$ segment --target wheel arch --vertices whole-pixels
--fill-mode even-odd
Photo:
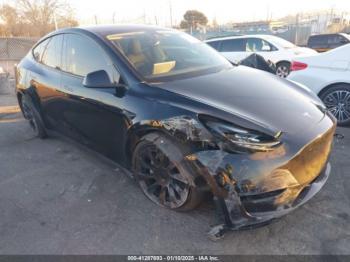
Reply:
[[[136,146],[140,141],[143,136],[156,131],[155,129],[148,128],[142,129],[144,128],[136,128],[132,127],[128,130],[127,135],[127,137],[125,145],[125,149],[126,159],[127,163],[125,164],[129,167],[131,167],[132,163],[132,157],[134,150]]]
[[[45,123],[43,120],[44,120],[43,113],[41,109],[41,106],[40,99],[34,87],[32,86],[28,87],[30,88],[22,89],[18,90],[16,94],[19,105],[22,112],[23,112],[23,110],[21,102],[24,96],[25,96],[29,97],[32,103],[39,114],[40,117],[42,122]]]
[[[126,137],[125,149],[127,164],[129,165],[131,162],[132,155],[136,146],[140,141],[142,137],[150,133],[158,133],[165,136],[170,140],[177,144],[183,151],[189,153],[198,146],[198,142],[203,141],[206,139],[201,131],[203,127],[197,124],[198,122],[190,116],[181,115],[159,120],[143,120],[139,122],[134,124],[128,129]]]
[[[276,61],[276,66],[277,66],[282,63],[289,63],[287,64],[291,65],[291,61],[285,60],[281,60],[277,62]]]
[[[184,157],[190,155],[201,147],[198,143],[200,141],[204,141],[205,138],[200,135],[196,135],[192,133],[182,125],[192,123],[185,120],[191,121],[191,118],[187,118],[185,115],[161,120],[156,120],[142,121],[142,123],[138,123],[133,125],[128,131],[127,138],[125,146],[126,160],[127,167],[132,167],[132,159],[134,151],[137,145],[141,142],[143,137],[149,134],[154,133],[164,136],[178,146],[181,151],[185,154]],[[209,183],[207,180],[207,178],[201,175],[196,175],[194,178],[194,184],[201,188],[208,188]],[[185,123],[180,121],[179,123],[178,120],[186,121]]]
[[[338,82],[330,83],[324,87],[320,89],[320,90],[317,95],[320,97],[320,96],[330,88],[338,85],[346,85],[350,87],[350,83],[344,81],[340,81]]]
[[[23,96],[24,95],[22,91],[17,91],[16,95],[19,106],[22,112],[22,103],[21,103]]]
[[[162,129],[154,127],[153,127],[147,124],[134,124],[127,132],[127,136],[125,145],[126,161],[126,165],[131,168],[132,162],[132,157],[135,149],[137,145],[142,139],[145,135],[152,133],[159,133],[165,135],[170,138],[170,135]]]

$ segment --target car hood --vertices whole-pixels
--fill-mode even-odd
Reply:
[[[297,132],[308,127],[312,127],[322,120],[325,114],[320,108],[323,104],[309,90],[301,88],[296,84],[259,70],[253,69],[243,66],[239,66],[230,69],[207,75],[157,84],[158,87],[162,88],[219,110],[255,123],[259,123],[262,127],[267,127],[271,130],[293,133]],[[215,118],[220,116],[213,115]]]

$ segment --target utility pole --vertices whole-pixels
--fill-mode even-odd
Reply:
[[[58,25],[56,17],[56,15],[54,12],[53,16],[55,28],[55,30],[58,30]]]
[[[299,22],[299,12],[296,16],[295,31],[295,37],[294,42],[297,46],[298,40],[298,36]]]
[[[94,16],[95,24],[97,25],[98,24],[97,15]]]
[[[267,12],[266,21],[268,22],[270,19],[270,6],[271,5],[267,4]]]
[[[173,1],[169,0],[169,5],[170,19],[170,23],[171,29],[173,26],[173,17],[172,6],[172,2]]]

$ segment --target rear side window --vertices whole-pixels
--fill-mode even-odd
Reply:
[[[323,35],[318,35],[309,37],[308,46],[314,48],[335,48],[344,44],[348,43],[349,41],[347,38],[342,35],[336,34],[327,34]]]
[[[41,62],[42,55],[44,51],[46,46],[51,39],[49,39],[51,38],[47,39],[43,41],[34,48],[32,54],[33,52],[33,56],[36,61]]]
[[[328,38],[328,44],[333,45],[331,44],[336,44],[340,43],[341,36],[337,35],[330,35]]]
[[[324,35],[325,36],[319,35],[317,36],[312,36],[309,38],[308,45],[309,47],[326,46],[328,41],[328,36]]]
[[[80,76],[84,77],[89,73],[100,70],[104,70],[107,72],[111,79],[113,79],[113,72],[112,65],[106,55],[100,47],[92,40],[88,38],[79,35],[71,34],[65,35],[64,52],[63,58],[64,60],[63,66],[63,70],[69,73]]]
[[[61,59],[62,51],[61,53],[62,47],[63,35],[52,36],[44,51],[43,52],[41,60],[42,63],[50,67],[58,69],[61,69]]]
[[[220,51],[223,52],[245,52],[246,48],[245,39],[232,39],[228,40],[223,40],[221,46]]]
[[[349,42],[346,38],[341,35],[335,35],[331,37],[330,36],[328,43],[331,45],[339,44],[343,44]]]
[[[207,42],[207,44],[211,46],[213,48],[217,50],[219,50],[220,45],[220,41],[210,41],[212,42]]]

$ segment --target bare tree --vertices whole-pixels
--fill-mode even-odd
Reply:
[[[0,9],[0,17],[3,22],[1,26],[1,30],[3,35],[9,36],[17,34],[21,32],[18,32],[20,28],[18,21],[18,15],[17,10],[13,7],[7,4],[4,4]]]
[[[41,36],[55,29],[55,19],[59,27],[69,27],[76,26],[78,23],[74,17],[74,13],[70,5],[62,0],[16,0],[13,6],[8,4],[4,5],[1,9],[0,15],[7,28],[8,34],[16,35],[24,33],[31,36]],[[20,26],[22,33],[14,30],[16,26]],[[8,12],[4,14],[3,9]],[[12,23],[14,19],[17,23]]]

